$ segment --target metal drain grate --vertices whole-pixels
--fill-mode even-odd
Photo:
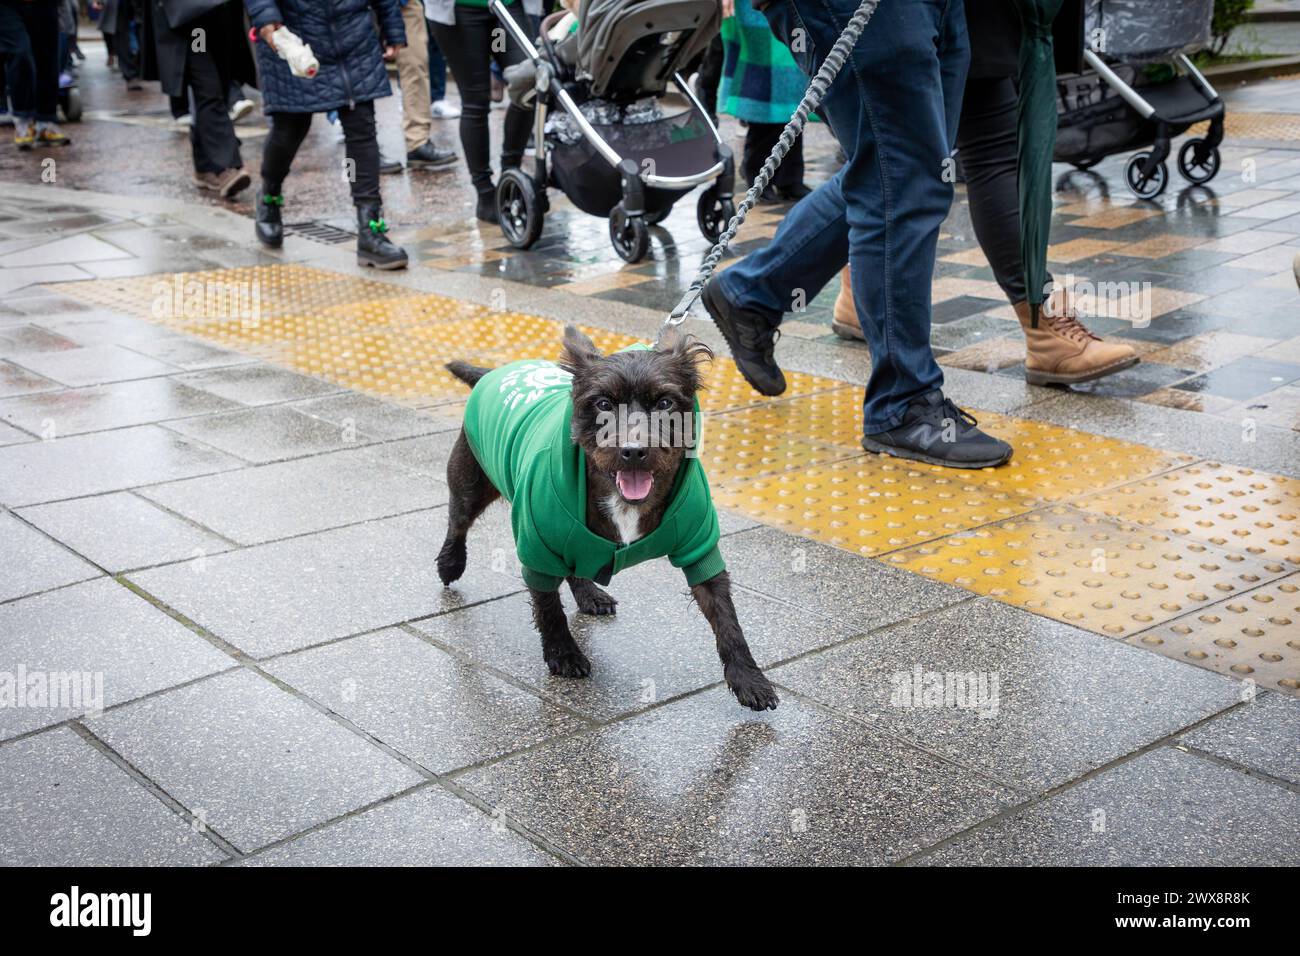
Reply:
[[[329,224],[314,220],[300,223],[286,223],[284,228],[287,232],[327,244],[337,244],[350,243],[356,241],[356,234]]]

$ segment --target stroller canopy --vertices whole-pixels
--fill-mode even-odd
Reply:
[[[720,29],[721,7],[717,0],[582,0],[579,14],[580,28],[577,38],[577,67],[580,74],[589,78],[592,96],[599,97],[654,95],[663,92],[669,79],[702,53]]]
[[[1159,60],[1188,48],[1206,47],[1210,40],[1214,0],[1086,0],[1084,11],[1084,39],[1088,46],[1105,56],[1135,63]]]

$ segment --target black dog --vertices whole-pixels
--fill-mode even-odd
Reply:
[[[466,536],[476,517],[505,491],[514,508],[522,506],[520,469],[550,467],[551,456],[581,449],[586,481],[585,515],[577,516],[607,549],[630,545],[650,536],[677,504],[689,477],[702,492],[705,520],[692,525],[712,527],[712,562],[694,566],[710,576],[691,585],[692,596],[713,629],[726,683],[742,705],[756,710],[775,709],[779,698],[757,665],[744,638],[731,598],[729,577],[716,550],[716,518],[698,462],[687,456],[686,422],[693,421],[700,363],[713,357],[707,346],[686,335],[656,349],[631,349],[603,356],[590,339],[571,326],[565,330],[563,355],[559,363],[525,362],[490,370],[455,361],[445,367],[473,389],[489,373],[494,378],[470,397],[474,408],[491,401],[497,415],[508,415],[542,398],[570,422],[568,435],[557,435],[550,449],[533,448],[522,463],[505,466],[490,442],[507,440],[471,431],[471,408],[449,459],[447,476],[451,494],[447,537],[436,562],[444,586],[462,576],[467,561]],[[579,577],[569,564],[540,576],[549,588],[526,576],[544,658],[552,674],[576,678],[589,676],[591,664],[572,637],[558,590],[560,579],[567,580],[580,612],[594,615],[614,614],[617,602],[595,582],[607,583],[610,571]],[[521,559],[527,573],[530,561],[516,535]],[[544,484],[549,490],[559,479],[547,473]],[[499,489],[488,474],[493,471],[505,489]]]

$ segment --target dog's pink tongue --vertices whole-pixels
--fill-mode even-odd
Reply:
[[[618,470],[616,474],[616,481],[618,489],[624,498],[630,500],[642,500],[649,494],[653,481],[653,474],[647,470]]]

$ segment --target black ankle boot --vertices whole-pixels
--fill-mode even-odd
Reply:
[[[494,224],[499,224],[499,220],[494,187],[479,191],[476,210],[476,218],[482,221]]]
[[[255,205],[255,229],[258,240],[264,245],[270,248],[280,248],[283,240],[282,209],[284,200],[282,195],[271,193],[264,184],[257,194]]]
[[[381,209],[377,202],[357,206],[358,220],[358,233],[357,256],[359,264],[383,270],[401,269],[407,267],[408,259],[405,251],[391,242],[386,236],[387,224],[382,218]]]

